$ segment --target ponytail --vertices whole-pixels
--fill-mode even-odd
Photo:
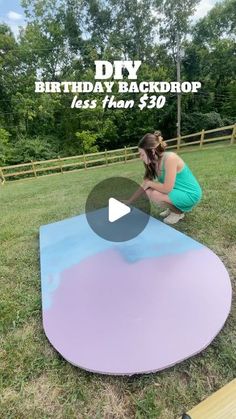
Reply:
[[[144,149],[150,161],[150,163],[148,164],[144,163],[145,169],[144,179],[147,179],[152,180],[155,178],[156,174],[155,166],[158,159],[162,155],[165,150],[167,146],[167,144],[163,139],[161,132],[162,131],[156,131],[152,134],[153,133],[147,133],[139,142],[138,147]]]

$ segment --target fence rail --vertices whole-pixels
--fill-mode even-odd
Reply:
[[[33,177],[36,179],[40,176],[43,176],[39,173],[50,172],[45,175],[56,174],[51,172],[61,173],[62,174],[72,170],[86,170],[95,167],[107,166],[110,164],[114,164],[122,161],[125,163],[138,158],[138,150],[137,145],[133,147],[126,147],[114,150],[106,150],[102,152],[92,153],[69,157],[60,157],[49,160],[33,161],[21,164],[4,166],[0,167],[0,179],[2,185],[8,179],[16,178]],[[194,146],[194,150],[200,149],[204,149],[204,144],[214,143],[218,143],[218,141],[228,141],[230,146],[234,144],[236,137],[236,124],[211,130],[203,130],[199,132],[166,140],[169,149],[175,149],[179,152],[189,146]],[[224,135],[219,135],[221,131],[225,131]],[[195,146],[199,144],[199,148]],[[22,169],[26,167],[26,171]]]

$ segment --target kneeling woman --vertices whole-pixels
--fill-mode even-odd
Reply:
[[[200,201],[202,194],[201,188],[197,180],[187,165],[175,152],[165,152],[166,145],[159,130],[153,134],[148,133],[141,139],[138,145],[140,156],[144,163],[145,169],[144,181],[141,188],[126,202],[129,204],[136,200],[141,193],[145,190],[151,201],[161,206],[165,206],[168,208],[159,215],[165,217],[164,222],[168,224],[174,224],[185,217],[185,212],[191,211],[196,204]],[[156,178],[159,182],[155,181]]]

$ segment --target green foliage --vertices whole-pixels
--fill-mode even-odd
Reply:
[[[157,0],[153,2],[155,3],[158,11],[163,15],[160,19],[160,35],[162,39],[166,40],[167,45],[172,48],[172,51],[174,55],[176,54],[177,38],[179,39],[180,44],[186,36],[189,31],[189,20],[195,10],[196,6],[201,0],[189,0],[185,1],[177,0]]]
[[[96,152],[98,151],[98,147],[99,146],[95,145],[97,138],[97,134],[93,133],[90,131],[83,131],[81,132],[76,132],[75,134],[78,140],[78,148],[77,148],[79,153],[91,153]]]
[[[163,109],[147,109],[139,110],[137,103],[141,94],[116,94],[116,99],[136,99],[135,107],[131,109],[103,109],[101,105],[104,94],[81,95],[79,99],[97,99],[98,106],[94,109],[71,109],[72,94],[56,94],[34,93],[34,84],[36,80],[49,81],[94,81],[94,61],[99,59],[106,60],[142,60],[142,65],[138,72],[138,82],[147,80],[154,81],[176,81],[176,48],[178,35],[182,50],[181,79],[190,81],[197,80],[201,81],[202,87],[198,94],[187,94],[182,96],[182,134],[223,125],[227,121],[235,122],[236,112],[236,93],[235,70],[236,66],[235,43],[235,0],[224,0],[211,9],[208,15],[191,27],[190,19],[199,0],[189,0],[185,2],[170,0],[101,0],[21,0],[26,16],[26,28],[21,28],[17,43],[10,28],[4,23],[0,25],[0,126],[9,133],[8,141],[1,139],[1,164],[26,161],[33,159],[53,158],[57,154],[63,156],[77,154],[88,151],[119,148],[125,145],[136,145],[139,139],[145,132],[161,129],[166,139],[176,137],[176,94],[167,94],[167,102]],[[129,79],[124,71],[124,81]]]
[[[117,127],[113,121],[112,119],[107,118],[104,123],[102,127],[100,136],[99,141],[103,146],[104,147],[109,147],[109,144],[113,143],[111,142],[116,142],[118,138]]]
[[[52,150],[52,146],[44,139],[40,137],[30,138],[23,137],[16,142],[13,153],[12,152],[11,162],[14,163],[25,162],[29,162],[32,160],[44,160],[56,157],[56,153]]]
[[[4,165],[7,160],[9,159],[11,152],[11,146],[9,142],[10,134],[5,129],[1,128],[0,129],[0,165]]]
[[[210,10],[206,17],[205,17],[198,22],[194,30],[194,36],[198,42],[206,44],[210,44],[216,40],[221,39],[226,37],[229,38],[234,39],[236,32],[236,16],[235,12],[236,8],[236,0],[225,0],[216,4],[215,7]]]
[[[195,112],[191,114],[183,114],[182,117],[182,127],[183,125],[182,133],[185,134],[192,132],[198,132],[202,130],[202,129],[209,130],[223,126],[224,126],[224,121],[218,113],[214,112],[207,113],[205,114],[199,112]]]
[[[156,19],[152,12],[152,0],[144,0],[140,1],[136,0],[131,1],[127,0],[122,1],[118,0],[110,0],[110,4],[112,8],[113,17],[112,22],[113,26],[110,38],[110,42],[115,54],[127,59],[136,60],[134,59],[144,60],[152,53],[153,49],[155,31]]]

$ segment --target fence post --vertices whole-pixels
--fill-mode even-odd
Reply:
[[[2,179],[1,184],[3,185],[5,182],[5,178],[1,167],[0,170],[0,178]]]
[[[84,164],[84,168],[87,169],[86,155],[83,153]]]
[[[105,158],[106,166],[108,166],[108,160],[107,153],[107,149],[105,149]]]
[[[204,147],[203,146],[204,138],[205,130],[203,129],[201,133],[200,144],[200,148]]]
[[[234,143],[234,142],[236,135],[236,125],[235,123],[232,131],[232,134],[230,144],[233,145]]]
[[[125,157],[125,164],[127,161],[127,150],[125,145],[124,149]]]
[[[63,169],[60,156],[58,154],[58,159],[61,173],[63,174]]]
[[[34,173],[35,179],[37,176],[37,172],[36,174],[35,166],[33,160],[31,160],[32,166],[32,168]]]
[[[180,149],[181,140],[181,136],[178,136],[177,139],[177,151],[181,150]]]

